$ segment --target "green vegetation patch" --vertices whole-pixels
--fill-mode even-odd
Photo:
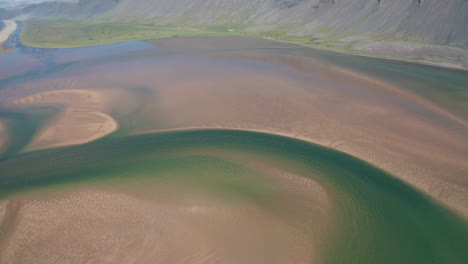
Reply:
[[[153,25],[148,25],[129,23],[121,23],[109,22],[102,20],[88,20],[62,19],[60,20],[50,20],[28,21],[24,22],[24,29],[21,34],[22,43],[29,46],[48,48],[67,48],[116,43],[130,41],[153,39],[180,36],[195,36],[202,35],[206,36],[227,35],[237,34],[223,27],[197,28],[161,27]]]
[[[308,36],[291,36],[282,31],[270,31],[255,33],[244,33],[244,27],[240,26],[214,25],[201,26],[194,28],[171,26],[158,26],[150,24],[140,24],[136,23],[108,21],[100,19],[90,19],[86,20],[70,19],[57,19],[53,20],[47,20],[25,21],[21,37],[23,44],[30,46],[45,48],[64,48],[79,47],[133,41],[163,38],[181,36],[212,36],[235,35],[242,35],[252,37],[263,38],[312,46],[332,48],[336,48],[336,39],[332,38],[319,39]]]

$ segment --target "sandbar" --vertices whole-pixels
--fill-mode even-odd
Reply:
[[[119,126],[117,122],[110,116],[102,111],[104,110],[104,101],[100,92],[85,90],[60,90],[41,93],[16,100],[14,104],[25,106],[54,105],[60,105],[65,108],[60,115],[45,126],[27,148],[27,150],[31,150],[87,143],[103,137],[117,130]]]
[[[17,27],[17,23],[13,21],[9,20],[5,20],[1,22],[3,22],[5,26],[0,32],[0,45],[3,45],[10,37],[16,29]]]

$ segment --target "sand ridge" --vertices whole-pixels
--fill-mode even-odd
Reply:
[[[14,102],[17,105],[26,106],[53,105],[64,106],[65,110],[54,120],[48,124],[30,144],[26,149],[31,150],[86,143],[103,137],[117,130],[119,126],[117,122],[110,116],[103,112],[105,109],[105,103],[102,94],[96,91],[84,90],[57,90],[38,94],[19,99]]]
[[[0,32],[0,45],[3,45],[10,37],[16,29],[17,28],[17,24],[15,21],[9,20],[5,20],[1,22],[3,22],[5,26]]]

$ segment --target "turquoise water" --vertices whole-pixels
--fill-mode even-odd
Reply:
[[[101,181],[107,182],[137,175],[143,171],[153,171],[156,176],[163,171],[180,170],[182,164],[196,163],[208,155],[216,158],[227,159],[219,156],[220,151],[248,154],[251,159],[258,159],[276,168],[309,177],[320,183],[327,191],[331,197],[334,213],[334,225],[321,247],[323,263],[426,263],[463,264],[468,258],[468,226],[466,222],[416,190],[390,175],[362,161],[340,152],[294,139],[262,133],[228,130],[199,130],[143,135],[104,140],[82,146],[40,151],[21,155],[0,163],[1,186],[0,191],[3,196],[34,189],[40,186],[59,186],[65,183],[69,186],[85,182],[96,184]],[[244,181],[227,181],[210,187],[228,192],[239,193],[254,197],[259,195],[255,184]],[[236,177],[236,173],[223,173],[223,169],[218,168],[216,173],[229,178]],[[199,166],[200,171],[206,171],[206,167]],[[195,178],[198,174],[193,167]],[[194,154],[194,150],[203,154]]]

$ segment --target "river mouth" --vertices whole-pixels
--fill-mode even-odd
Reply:
[[[161,263],[188,261],[192,263],[461,263],[466,259],[467,216],[466,147],[466,108],[436,82],[428,90],[420,89],[430,83],[417,78],[427,74],[435,74],[451,80],[446,86],[464,98],[467,79],[461,72],[416,65],[334,54],[276,42],[238,37],[178,37],[144,42],[135,42],[75,49],[35,50],[18,46],[15,52],[1,56],[0,97],[0,200],[0,263],[30,263],[40,258],[44,264],[74,256],[74,260],[104,263],[154,263],[154,259],[161,259]],[[408,71],[395,80],[403,68]]]

